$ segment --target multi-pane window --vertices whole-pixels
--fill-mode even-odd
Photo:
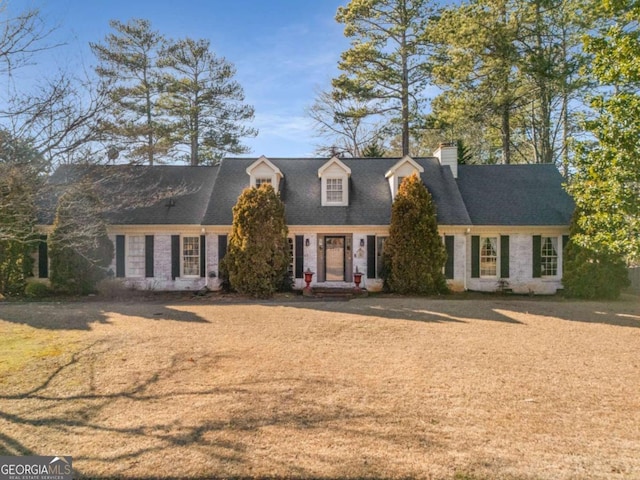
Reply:
[[[263,184],[270,184],[272,183],[272,179],[269,177],[259,177],[261,178],[256,178],[255,183],[256,188],[258,188]]]
[[[183,276],[200,276],[200,238],[196,236],[192,237],[183,237]]]
[[[482,277],[497,276],[497,237],[481,237],[480,254],[480,276]]]
[[[541,246],[541,276],[553,276],[557,275],[558,253],[558,241],[557,237],[542,237]]]
[[[127,249],[126,247],[127,263],[126,271],[128,277],[145,277],[145,235],[131,235],[127,237]]]
[[[328,178],[326,181],[326,196],[327,202],[339,203],[343,202],[343,180],[340,178]]]

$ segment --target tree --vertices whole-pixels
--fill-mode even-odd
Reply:
[[[254,118],[254,108],[243,103],[244,95],[241,85],[233,79],[235,75],[235,67],[224,58],[217,57],[211,50],[209,41],[186,38],[169,44],[163,51],[160,66],[168,68],[170,72],[163,76],[163,92],[159,104],[163,111],[171,117],[168,135],[172,144],[187,145],[190,165],[212,164],[228,153],[235,154],[247,153],[249,149],[241,144],[242,137],[256,136],[257,131],[243,125]]]
[[[223,261],[223,270],[227,272],[231,287],[241,293],[257,297],[270,297],[275,291],[291,285],[288,271],[290,256],[284,205],[271,185],[263,184],[258,188],[250,187],[243,191],[233,209],[233,223],[227,253]]]
[[[473,0],[469,3],[448,8],[429,28],[439,60],[434,67],[434,82],[445,91],[433,101],[433,113],[439,121],[453,127],[458,132],[485,131],[480,140],[484,145],[470,146],[483,161],[494,163],[495,151],[499,150],[503,163],[563,163],[566,173],[570,160],[569,139],[575,128],[575,112],[581,105],[580,99],[589,83],[579,71],[584,62],[580,38],[591,24],[590,9],[583,6],[584,0]]]
[[[433,13],[433,8],[428,0],[351,0],[347,6],[338,8],[336,20],[345,25],[344,34],[351,39],[351,48],[343,53],[338,66],[344,73],[332,81],[335,96],[340,99],[353,98],[364,103],[365,109],[361,114],[368,115],[391,115],[401,126],[403,156],[410,153],[410,133],[411,127],[424,102],[423,91],[428,80],[431,66],[429,58],[430,50],[426,35],[427,21]]]
[[[579,230],[573,239],[577,244],[597,254],[617,254],[633,261],[640,259],[640,139],[640,30],[637,25],[640,18],[640,5],[636,2],[622,0],[618,2],[606,2],[601,5],[600,15],[612,20],[598,34],[588,39],[585,46],[587,52],[593,55],[592,69],[595,77],[606,90],[600,95],[593,98],[592,105],[598,116],[585,122],[586,128],[596,140],[579,144],[576,157],[575,173],[569,185],[569,191],[574,197],[579,215],[577,219]]]
[[[520,101],[521,85],[514,69],[518,57],[514,42],[518,34],[518,23],[508,5],[508,0],[475,0],[469,4],[465,4],[445,10],[438,21],[430,27],[430,35],[434,41],[438,41],[438,60],[433,70],[435,82],[445,90],[434,105],[436,115],[449,123],[459,122],[466,118],[481,122],[500,133],[503,162],[510,163],[512,139],[511,117],[514,106]]]
[[[161,34],[152,30],[150,22],[143,19],[133,19],[125,23],[115,20],[110,21],[110,26],[116,32],[108,34],[103,43],[89,44],[99,63],[95,70],[103,82],[102,88],[108,91],[112,106],[109,119],[104,121],[101,126],[103,135],[115,142],[115,151],[124,151],[132,163],[146,161],[151,165],[168,152],[168,147],[161,133],[162,125],[157,110],[157,104],[159,93],[159,71],[157,63],[159,52],[165,41]]]
[[[96,283],[107,276],[107,269],[113,257],[114,249],[113,244],[107,235],[106,224],[102,217],[102,208],[98,197],[93,191],[93,184],[86,182],[80,182],[73,185],[59,198],[52,233],[49,238],[50,254],[50,279],[53,287],[61,292],[76,294],[87,294],[95,291]]]
[[[372,143],[367,145],[363,151],[362,156],[366,158],[381,158],[385,156],[385,150],[377,143]]]
[[[583,233],[578,220],[585,217],[584,212],[577,210],[574,214],[571,227],[571,239],[564,251],[564,261],[563,284],[566,296],[589,299],[613,299],[618,298],[623,288],[629,286],[630,282],[624,258],[619,254],[607,252],[597,252],[588,247],[583,246],[572,240]]]
[[[391,220],[388,239],[384,249],[384,277],[385,285],[389,290],[404,294],[433,294],[446,292],[447,288],[443,270],[446,259],[446,251],[437,229],[436,210],[430,194],[416,173],[404,179],[392,205]]]
[[[32,263],[31,254],[37,242],[36,227],[36,202],[37,194],[42,182],[43,158],[28,143],[14,138],[6,131],[0,129],[0,293],[16,295],[23,293],[27,276],[31,276]]]
[[[385,126],[370,120],[366,103],[351,97],[334,96],[331,92],[320,92],[312,106],[307,108],[306,112],[313,122],[315,128],[316,136],[325,139],[326,143],[318,147],[317,153],[326,156],[334,156],[336,152],[357,158],[364,155],[364,150],[367,146],[381,141],[386,133]]]

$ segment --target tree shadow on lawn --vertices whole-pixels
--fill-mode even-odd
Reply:
[[[602,324],[625,327],[640,328],[640,297],[626,295],[623,300],[605,302],[570,300],[559,297],[549,297],[531,298],[490,295],[480,295],[476,298],[452,297],[372,297],[358,298],[343,302],[327,301],[305,301],[292,303],[287,305],[295,308],[324,311],[330,313],[340,313],[430,323],[467,323],[478,320],[499,322],[517,325],[526,325],[525,315],[530,315],[555,318],[568,321]]]
[[[187,459],[182,466],[177,453],[197,452],[218,465],[217,469],[200,475],[184,474],[186,478],[251,478],[253,464],[251,445],[262,429],[279,429],[307,440],[321,430],[325,435],[328,429],[337,436],[356,437],[358,444],[369,442],[384,445],[428,444],[430,448],[441,448],[431,432],[389,428],[397,422],[397,413],[382,414],[367,407],[343,400],[338,402],[330,395],[326,398],[313,397],[312,392],[328,392],[342,388],[356,388],[326,379],[295,377],[240,382],[205,388],[201,385],[177,382],[195,364],[175,355],[166,367],[148,372],[146,376],[117,390],[95,388],[91,381],[79,375],[79,368],[97,368],[104,363],[100,356],[111,347],[104,341],[98,341],[73,355],[35,387],[13,394],[0,394],[0,424],[5,423],[12,434],[0,433],[0,455],[36,455],[69,454],[73,456],[75,478],[177,478],[165,472],[180,472],[181,468],[190,467]],[[269,459],[271,467],[284,471],[287,478],[316,478],[310,471],[291,462],[290,458]],[[169,407],[177,398],[183,406],[201,403],[209,408],[197,408],[197,418],[183,416]],[[370,473],[386,466],[382,456],[365,468],[363,478],[375,478]],[[335,467],[336,458],[311,451],[302,451],[300,455],[317,456],[329,467]],[[69,394],[60,385],[83,381],[83,393]],[[217,415],[215,406],[225,403],[234,405],[228,414]],[[136,468],[140,461],[149,474],[127,473],[127,468]],[[209,371],[220,359],[210,354],[205,368]],[[158,402],[168,402],[160,410],[163,414],[153,415]],[[70,451],[70,445],[82,445],[79,451]],[[96,469],[109,474],[95,476]],[[77,435],[84,440],[78,444]],[[118,419],[112,418],[116,410]],[[362,422],[369,428],[363,430]]]
[[[90,330],[93,324],[107,324],[111,322],[112,314],[163,321],[172,321],[198,323],[210,323],[205,319],[194,313],[172,308],[153,302],[142,301],[134,303],[127,303],[119,301],[96,302],[92,301],[85,302],[56,302],[18,303],[0,304],[0,320],[29,326],[40,329],[61,330]]]

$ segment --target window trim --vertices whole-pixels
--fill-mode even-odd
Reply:
[[[540,249],[540,278],[554,278],[558,277],[560,260],[559,249],[559,241],[557,236],[541,236]],[[553,259],[555,258],[555,273],[551,274],[545,274],[544,261],[546,258]],[[551,246],[555,252],[555,256],[549,255],[544,254],[545,245],[547,240],[551,241]],[[555,238],[555,246],[553,243]]]
[[[323,177],[322,180],[322,206],[348,206],[348,176],[344,175],[331,175],[333,176]],[[330,181],[335,181],[340,180],[341,185],[342,199],[339,201],[329,200],[329,185]],[[331,192],[335,192],[338,190],[331,190]]]
[[[127,278],[145,278],[146,274],[146,236],[143,234],[132,234],[126,235],[125,258],[125,274]],[[141,274],[133,274],[133,270],[134,270],[131,259],[133,250],[131,242],[133,238],[137,238],[141,239],[141,252],[134,256],[141,257],[141,261],[142,269]]]
[[[479,278],[484,279],[493,279],[498,278],[499,267],[500,249],[498,240],[499,236],[480,236],[479,241],[479,250],[478,254],[479,268]],[[490,275],[488,274],[483,274],[483,252],[483,248],[486,240],[491,241],[492,238],[495,242],[491,245],[495,251],[495,255],[489,256],[484,256],[484,257],[489,258],[495,258],[495,273]]]
[[[180,237],[180,272],[182,278],[201,278],[200,265],[200,259],[202,254],[201,249],[201,243],[199,235],[184,235]],[[195,239],[198,251],[197,260],[196,266],[197,266],[197,274],[185,274],[185,239]],[[196,258],[195,256],[191,255],[190,258]]]

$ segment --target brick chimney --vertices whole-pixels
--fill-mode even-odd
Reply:
[[[438,159],[440,164],[444,166],[449,166],[454,177],[454,179],[458,177],[457,146],[457,142],[451,142],[447,143],[440,143],[439,147],[434,151],[433,155]]]

